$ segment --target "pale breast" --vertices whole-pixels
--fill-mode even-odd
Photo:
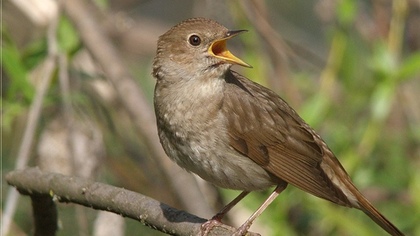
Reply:
[[[219,93],[213,91],[220,89],[217,83],[212,85],[204,85],[194,86],[184,85],[181,90],[190,89],[190,91],[181,91],[172,88],[167,90],[160,88],[155,94],[155,107],[158,125],[159,135],[162,145],[167,155],[177,163],[181,167],[198,175],[202,178],[218,186],[226,188],[242,190],[258,190],[267,188],[273,185],[270,175],[261,167],[247,157],[239,153],[229,146],[229,137],[227,137],[226,126],[227,122],[220,110],[221,104],[223,97],[223,92]],[[165,100],[156,106],[156,101]],[[176,90],[178,94],[169,93]],[[213,89],[211,93],[206,91]]]

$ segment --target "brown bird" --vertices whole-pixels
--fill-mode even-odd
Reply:
[[[202,227],[205,234],[238,202],[251,191],[267,189],[272,186],[277,186],[274,191],[262,205],[237,231],[235,235],[244,235],[252,223],[262,212],[286,187],[289,183],[313,195],[343,206],[360,209],[391,235],[404,235],[377,210],[369,202],[357,189],[339,161],[321,138],[285,101],[272,91],[231,70],[232,65],[250,66],[232,54],[226,49],[226,41],[245,30],[231,31],[213,20],[201,18],[193,18],[181,22],[159,37],[156,56],[153,65],[153,75],[157,80],[154,96],[154,103],[160,141],[167,155],[181,167],[220,187],[244,191]]]

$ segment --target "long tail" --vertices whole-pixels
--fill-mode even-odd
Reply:
[[[358,201],[360,205],[360,210],[361,210],[380,226],[391,235],[396,236],[403,236],[404,234],[395,226],[378,211],[368,200],[361,195],[358,195]]]

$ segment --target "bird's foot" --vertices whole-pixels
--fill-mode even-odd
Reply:
[[[243,236],[247,234],[245,233],[247,233],[250,226],[249,224],[244,224],[240,226],[235,232],[232,236]]]
[[[201,235],[203,236],[207,236],[213,227],[217,226],[222,224],[220,219],[217,216],[219,215],[215,215],[213,218],[207,221],[201,225]]]

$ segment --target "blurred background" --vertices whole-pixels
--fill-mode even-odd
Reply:
[[[2,12],[2,114],[2,177],[9,171],[27,166],[39,166],[42,170],[86,177],[141,193],[204,218],[209,218],[240,192],[218,189],[176,167],[163,153],[157,139],[152,106],[154,83],[151,68],[158,37],[180,21],[192,17],[205,17],[213,19],[232,29],[248,29],[247,33],[230,41],[229,49],[254,68],[232,68],[277,92],[324,138],[365,196],[392,222],[408,235],[420,235],[420,0],[373,0],[369,1],[335,0],[255,1],[193,0],[98,0],[94,1],[4,0]],[[339,207],[289,186],[257,220],[250,230],[266,235],[381,235],[385,233],[360,211]],[[164,235],[130,219],[69,204],[59,204],[60,235]],[[33,229],[30,198],[16,195],[2,179],[2,213],[8,235],[29,235]],[[270,194],[270,190],[252,193],[233,209],[226,222],[239,227]]]

